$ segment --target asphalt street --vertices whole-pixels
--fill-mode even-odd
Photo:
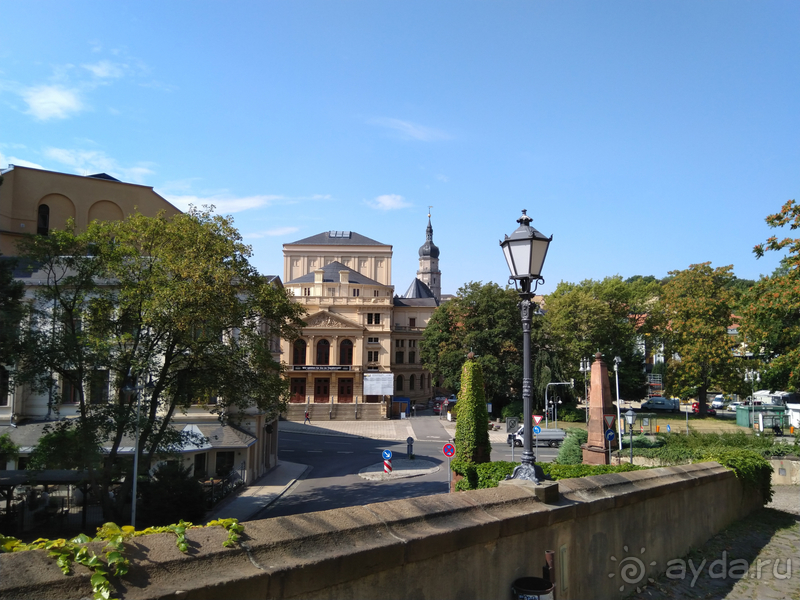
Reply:
[[[382,462],[382,452],[388,449],[398,458],[406,458],[408,447],[406,440],[373,439],[356,435],[310,435],[295,431],[282,433],[279,442],[279,459],[309,466],[304,475],[278,500],[258,513],[254,518],[265,518],[310,512],[448,492],[449,472],[447,459],[441,449],[453,436],[453,424],[446,424],[436,416],[422,413],[408,421],[413,431],[413,452],[416,457],[439,466],[439,471],[405,479],[389,481],[366,481],[358,475],[359,471],[371,465]],[[493,461],[520,461],[522,448],[513,449],[506,444],[494,442],[491,456]],[[536,448],[537,460],[550,462],[557,454],[558,449],[545,447]]]

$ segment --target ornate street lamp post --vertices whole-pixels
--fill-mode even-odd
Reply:
[[[522,392],[524,408],[524,450],[520,464],[509,478],[529,480],[537,483],[532,446],[532,389],[530,345],[532,315],[534,304],[531,300],[539,283],[544,282],[541,272],[552,236],[548,238],[530,226],[531,219],[523,209],[522,215],[517,221],[520,225],[513,233],[500,242],[511,274],[510,279],[514,284],[521,299],[519,305],[521,314],[523,333],[523,373]]]

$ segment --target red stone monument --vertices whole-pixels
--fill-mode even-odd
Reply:
[[[586,444],[582,445],[583,457],[583,464],[609,464],[609,458],[608,454],[609,444],[613,450],[618,447],[618,441],[608,442],[605,437],[607,426],[604,420],[604,415],[617,415],[612,400],[607,366],[602,359],[602,355],[598,352],[591,367],[591,385],[589,399],[588,440]]]

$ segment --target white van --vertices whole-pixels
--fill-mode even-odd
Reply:
[[[650,410],[656,410],[678,412],[680,409],[680,403],[678,399],[669,399],[659,396],[655,396],[642,403],[641,410],[647,411]]]

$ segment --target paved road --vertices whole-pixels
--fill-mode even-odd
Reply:
[[[418,417],[400,421],[365,423],[348,423],[318,422],[312,425],[285,424],[280,435],[279,459],[306,465],[308,469],[302,479],[278,500],[253,518],[261,518],[310,512],[403,498],[444,493],[448,491],[449,472],[446,458],[441,449],[455,435],[455,423],[446,422],[433,415],[421,413]],[[427,461],[440,467],[438,471],[406,479],[391,481],[366,481],[358,475],[359,471],[382,461],[381,454],[384,449],[392,450],[396,458],[405,457],[407,452],[406,438],[414,438],[413,452],[418,459]],[[512,460],[512,450],[505,442],[505,432],[492,432],[493,445],[492,460]],[[557,449],[538,448],[538,460],[551,461],[557,453]],[[515,448],[513,455],[514,461],[519,461],[523,449]]]
[[[253,518],[265,518],[318,511],[396,499],[446,493],[448,489],[447,469],[439,442],[415,442],[414,453],[416,457],[442,467],[437,472],[410,478],[391,481],[366,481],[357,474],[366,467],[382,461],[381,452],[388,448],[399,458],[406,458],[407,443],[345,436],[306,435],[293,433],[285,433],[280,436],[279,459],[311,466],[302,480],[298,482],[276,502]]]

